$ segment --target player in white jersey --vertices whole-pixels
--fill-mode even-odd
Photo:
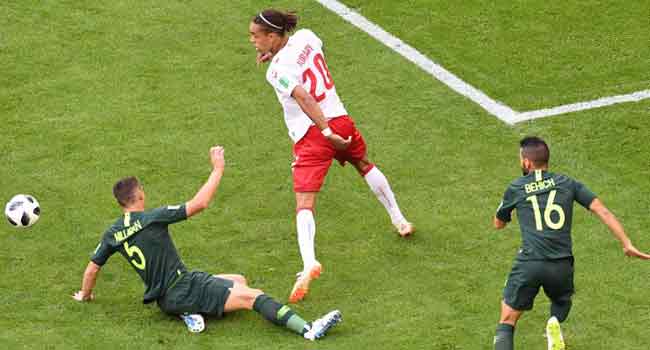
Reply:
[[[405,238],[414,232],[414,226],[405,219],[400,210],[388,181],[379,169],[368,160],[365,141],[344,108],[337,93],[322,50],[323,42],[309,29],[300,29],[290,36],[297,24],[296,14],[267,9],[252,18],[249,29],[251,42],[256,46],[258,64],[270,61],[266,76],[267,81],[272,85],[283,108],[285,122],[294,145],[293,179],[296,204],[297,235],[304,268],[299,274],[289,298],[290,303],[300,301],[307,294],[310,282],[321,275],[322,265],[316,260],[314,248],[315,224],[313,213],[316,198],[333,159],[337,159],[343,166],[347,161],[354,166],[386,209],[399,234]]]

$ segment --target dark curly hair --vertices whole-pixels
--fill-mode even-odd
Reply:
[[[252,22],[261,26],[268,32],[274,32],[283,36],[291,32],[296,28],[298,21],[297,15],[292,11],[283,12],[275,9],[266,9],[252,17]]]

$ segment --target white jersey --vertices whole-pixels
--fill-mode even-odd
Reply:
[[[302,29],[295,32],[289,39],[286,45],[274,56],[266,74],[267,81],[272,85],[283,108],[285,122],[292,140],[296,143],[302,138],[313,123],[309,117],[304,113],[296,101],[291,95],[296,86],[302,86],[317,102],[326,118],[330,119],[348,114],[345,109],[337,93],[330,73],[325,62],[322,46],[322,41],[311,31],[307,29]]]

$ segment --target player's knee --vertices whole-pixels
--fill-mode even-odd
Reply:
[[[504,302],[502,302],[501,313],[499,321],[499,323],[504,323],[512,325],[515,326],[522,313],[522,311],[517,310],[513,308]]]
[[[374,166],[374,164],[369,162],[367,159],[363,159],[359,160],[356,160],[350,161],[357,171],[361,176],[365,176]]]
[[[264,292],[262,290],[258,289],[249,288],[251,292],[250,292],[253,298],[254,299],[258,297],[260,295],[264,294]]]
[[[235,283],[240,284],[246,286],[247,284],[247,279],[242,275],[234,275],[230,277],[232,278],[232,279]]]
[[[241,275],[240,277],[241,281],[240,280],[241,284],[242,284],[247,286],[248,284],[248,282],[245,276]]]
[[[296,214],[302,210],[308,210],[313,211],[316,200],[317,192],[296,192]]]
[[[243,298],[253,301],[260,295],[264,294],[262,290],[259,289],[249,288],[247,286],[241,294]]]
[[[250,289],[249,287],[249,290],[246,296],[247,300],[246,300],[248,305],[250,305],[250,309],[252,309],[256,299],[261,295],[264,294],[261,290],[257,289]]]
[[[517,315],[509,313],[506,313],[501,315],[499,322],[500,323],[512,324],[512,325],[516,324],[516,323],[518,319]]]
[[[235,298],[235,303],[239,308],[252,309],[255,301],[259,295],[264,294],[261,290],[244,287],[240,287],[242,288],[237,288],[231,289],[231,297]]]

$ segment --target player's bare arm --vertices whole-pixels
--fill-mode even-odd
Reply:
[[[323,133],[337,150],[343,150],[347,148],[351,142],[351,136],[344,140],[340,135],[334,133],[329,129],[327,121],[320,107],[314,98],[301,86],[296,86],[292,92],[292,96],[297,102],[303,111]]]
[[[592,201],[592,202],[589,208],[609,229],[616,238],[620,241],[626,256],[644,259],[650,259],[650,255],[642,252],[635,248],[626,234],[622,225],[611,211],[597,198]]]
[[[225,166],[224,153],[223,147],[219,146],[215,146],[210,149],[210,158],[212,166],[212,171],[206,183],[203,185],[192,199],[186,203],[186,212],[187,218],[197,214],[208,207],[214,196],[221,180]]]
[[[94,300],[94,295],[92,292],[95,286],[97,277],[101,267],[92,261],[90,261],[87,266],[84,273],[82,283],[82,288],[71,297],[76,300],[81,302],[86,301],[90,301]]]

